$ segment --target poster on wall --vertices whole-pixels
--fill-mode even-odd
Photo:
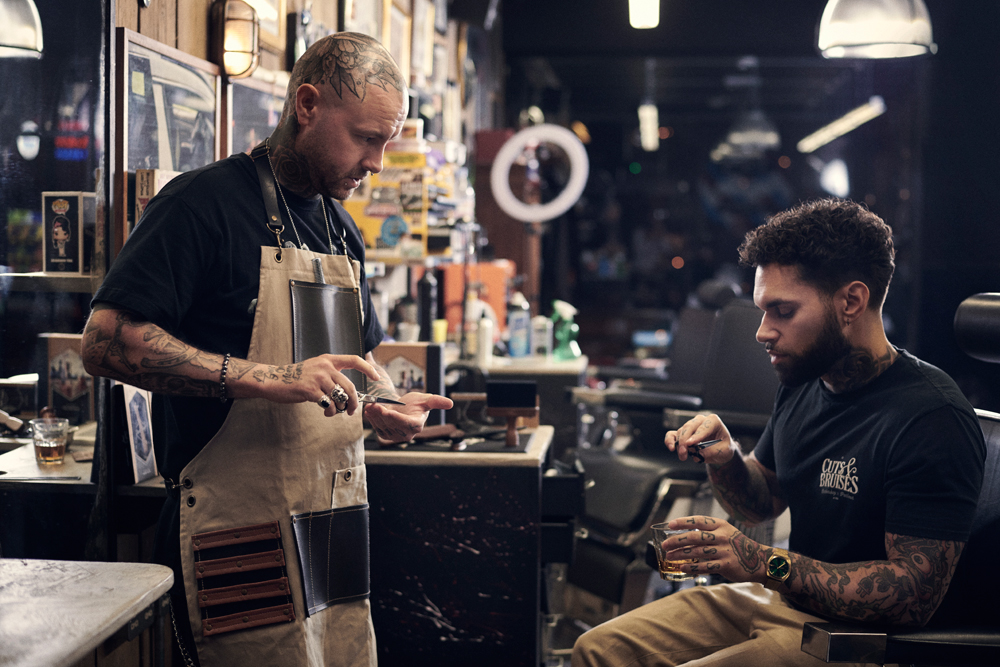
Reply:
[[[83,271],[83,227],[82,192],[42,192],[42,207],[44,223],[43,268],[45,272],[80,275]]]
[[[154,453],[151,425],[151,392],[128,385],[123,385],[123,390],[131,451],[132,467],[136,483],[155,477],[158,473]]]

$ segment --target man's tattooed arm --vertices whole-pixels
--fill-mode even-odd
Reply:
[[[777,493],[777,482],[773,472],[767,470],[751,456],[743,457],[737,451],[730,461],[720,466],[712,465],[708,466],[710,480],[716,497],[732,518],[750,526],[775,517],[783,511],[784,503],[776,499]]]
[[[944,597],[964,546],[962,542],[934,540],[886,533],[887,560],[833,565],[814,560],[799,554],[792,554],[792,574],[780,591],[796,602],[823,615],[849,620],[896,625],[923,626],[928,622]]]
[[[399,395],[387,371],[376,362],[372,353],[368,352],[366,356],[366,361],[375,368],[381,378],[377,381],[373,381],[369,379],[367,385],[367,393],[376,396],[394,399],[398,399]]]
[[[184,342],[158,326],[128,312],[98,305],[87,324],[83,337],[82,352],[86,370],[93,375],[107,377],[138,387],[162,394],[207,397],[219,397],[223,355],[202,351]],[[274,382],[290,385],[302,375],[302,364],[269,366],[231,357],[227,369],[227,386],[249,375],[256,383]]]

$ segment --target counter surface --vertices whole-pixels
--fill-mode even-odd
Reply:
[[[0,665],[15,667],[63,667],[75,664],[169,590],[174,579],[170,568],[155,564],[0,559]]]

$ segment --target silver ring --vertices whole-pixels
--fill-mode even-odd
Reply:
[[[335,385],[335,388],[330,392],[330,396],[335,403],[341,403],[345,404],[348,402],[349,398],[345,390],[339,385]]]
[[[329,408],[331,405],[331,398],[325,395],[317,401],[318,405],[325,409]]]
[[[346,412],[346,403],[345,406],[343,408],[339,407],[336,407],[336,413],[338,413],[338,414]]]

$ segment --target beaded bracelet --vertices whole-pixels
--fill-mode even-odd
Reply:
[[[226,380],[228,364],[230,359],[230,354],[226,353],[223,359],[220,376],[220,401],[224,403],[227,401],[227,397]]]

